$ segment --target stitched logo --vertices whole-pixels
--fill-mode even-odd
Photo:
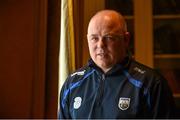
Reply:
[[[143,74],[147,71],[141,69],[137,67],[135,67],[134,70],[142,74]]]
[[[85,70],[77,72],[76,72],[72,74],[71,73],[71,77],[75,75],[84,75],[85,71]]]
[[[119,100],[118,107],[122,110],[127,110],[129,108],[130,104],[130,98],[121,97]]]
[[[74,104],[74,109],[78,109],[81,105],[82,99],[81,97],[77,97],[74,99],[74,103],[73,106]]]

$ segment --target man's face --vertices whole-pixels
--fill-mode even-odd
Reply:
[[[120,27],[122,26],[115,21],[111,21],[111,18],[105,17],[103,18],[96,18],[91,21],[88,28],[88,34],[87,36],[90,55],[93,60],[101,69],[105,70],[110,68],[117,63],[122,61],[126,55],[126,50],[128,46],[128,42],[129,42],[126,38],[127,33],[122,32],[122,31]]]

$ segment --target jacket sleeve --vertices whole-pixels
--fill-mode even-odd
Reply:
[[[59,107],[57,108],[59,108],[58,111],[58,119],[70,119],[69,111],[68,100],[68,96],[67,92],[68,94],[67,90],[68,92],[67,82],[65,82],[61,90],[60,95]]]
[[[176,111],[174,99],[171,91],[169,86],[168,85],[167,80],[165,79],[161,76],[160,76],[153,86],[152,89],[151,94],[150,92],[151,96],[152,112],[153,118],[161,118],[159,119],[166,118],[176,118]]]

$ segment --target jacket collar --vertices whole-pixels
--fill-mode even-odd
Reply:
[[[106,75],[110,75],[117,72],[118,71],[129,68],[129,66],[131,62],[132,58],[129,56],[128,56],[124,58],[124,60],[118,63],[111,68],[106,74]],[[89,59],[88,64],[88,66],[96,70],[96,71],[102,73],[100,74],[104,74],[104,73],[101,68],[98,67],[92,59]]]

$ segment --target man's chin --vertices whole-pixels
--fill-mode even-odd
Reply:
[[[100,68],[109,68],[110,66],[108,63],[104,62],[100,62],[98,63],[97,63]]]

